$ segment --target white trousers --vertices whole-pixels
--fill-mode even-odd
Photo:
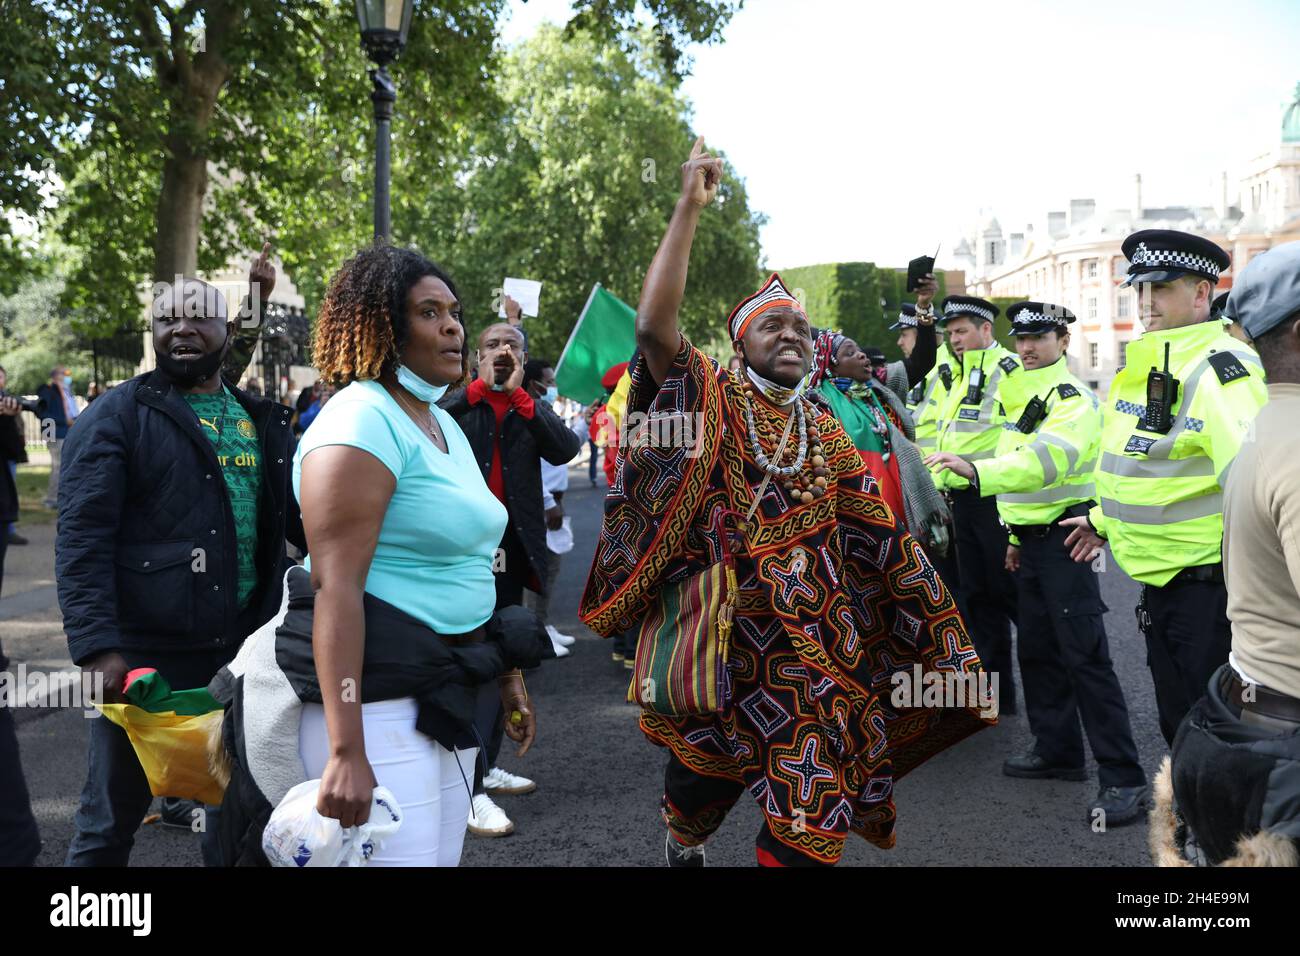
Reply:
[[[415,729],[417,702],[412,698],[362,704],[363,729],[367,756],[379,784],[391,790],[405,817],[398,831],[376,851],[368,866],[425,866],[456,867],[460,860],[470,808],[470,794],[465,781],[473,782],[477,747],[451,752]],[[323,705],[304,703],[298,748],[310,780],[321,776],[331,752]]]

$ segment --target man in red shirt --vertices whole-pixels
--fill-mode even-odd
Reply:
[[[498,608],[522,604],[524,588],[543,594],[548,561],[540,460],[565,466],[577,455],[582,441],[545,402],[535,401],[522,384],[527,357],[522,332],[515,326],[500,322],[489,327],[480,334],[477,353],[479,376],[465,389],[449,394],[438,404],[461,425],[490,489],[507,508],[509,519],[495,564]],[[513,824],[491,800],[491,795],[528,792],[536,787],[533,782],[495,767],[505,727],[495,686],[484,685],[477,726],[485,744],[486,772],[481,760],[477,769],[469,831],[486,836],[501,836],[513,831]]]

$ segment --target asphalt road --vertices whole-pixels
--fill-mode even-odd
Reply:
[[[492,839],[467,836],[463,866],[662,866],[664,830],[658,811],[665,754],[643,738],[636,726],[636,708],[625,702],[628,672],[610,659],[610,645],[581,626],[575,613],[599,527],[603,489],[590,488],[584,468],[574,468],[566,502],[577,544],[564,560],[550,617],[557,628],[578,637],[570,657],[548,663],[528,681],[539,715],[539,738],[530,755],[518,760],[507,742],[499,764],[538,781],[535,793],[498,800],[517,825],[513,836]],[[1110,866],[1149,865],[1145,822],[1099,834],[1090,828],[1085,811],[1097,782],[1021,781],[1000,774],[1002,759],[1031,743],[1025,716],[1004,716],[998,727],[980,733],[910,773],[894,788],[899,817],[897,847],[885,852],[851,836],[842,864],[853,866],[918,865]],[[19,711],[19,743],[44,843],[40,864],[57,866],[65,856],[84,770],[86,721],[79,711]],[[1111,563],[1101,577],[1112,656],[1126,696],[1143,765],[1150,775],[1164,755],[1142,640],[1132,616],[1138,586]],[[756,804],[743,797],[708,846],[708,865],[753,866],[753,841],[762,820]],[[151,825],[141,828],[132,865],[200,866],[196,835]]]

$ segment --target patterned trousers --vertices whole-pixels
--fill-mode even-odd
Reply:
[[[662,804],[664,818],[674,838],[684,846],[700,845],[719,828],[727,813],[746,789],[742,783],[698,774],[688,769],[670,750],[665,775],[665,792]],[[775,838],[769,828],[765,817],[756,838],[757,865],[777,867],[806,867],[827,865],[793,849]]]

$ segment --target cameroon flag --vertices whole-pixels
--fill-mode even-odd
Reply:
[[[198,800],[205,804],[220,805],[225,785],[215,777],[209,754],[221,739],[222,707],[205,688],[173,691],[164,677],[153,668],[139,668],[126,674],[124,693],[127,704],[95,704],[105,717],[122,728],[128,735],[154,795]]]
[[[596,283],[575,325],[555,370],[558,391],[560,395],[585,404],[590,404],[606,394],[600,379],[611,366],[629,361],[635,349],[635,310]]]

